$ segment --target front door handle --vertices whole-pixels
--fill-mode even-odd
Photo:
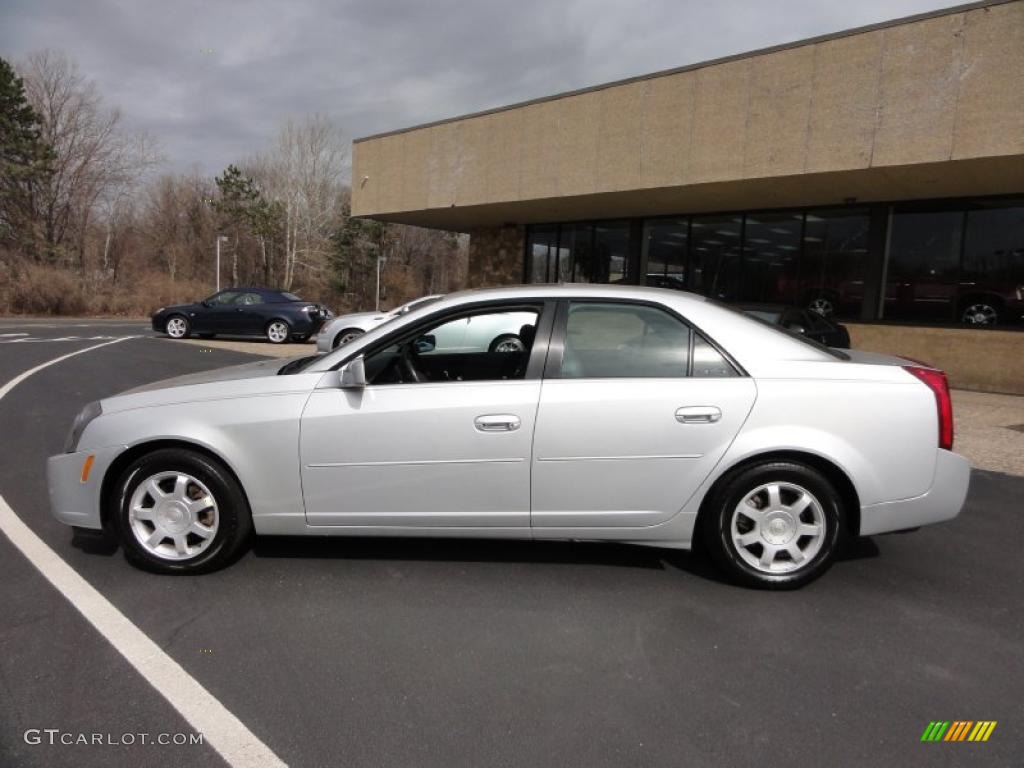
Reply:
[[[521,421],[519,416],[508,414],[479,415],[474,421],[475,428],[479,431],[484,432],[511,432],[519,429],[521,425]]]
[[[720,408],[713,406],[690,406],[678,408],[675,413],[676,420],[685,424],[704,424],[718,422],[721,418],[722,414]]]

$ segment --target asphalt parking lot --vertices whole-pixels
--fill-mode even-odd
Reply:
[[[824,578],[801,591],[776,594],[743,590],[723,583],[698,555],[612,545],[372,540],[264,540],[230,569],[202,577],[161,577],[138,572],[115,553],[73,546],[70,531],[48,515],[44,460],[60,449],[71,420],[84,403],[156,379],[251,360],[252,356],[154,337],[145,325],[127,322],[33,323],[0,320],[0,386],[42,362],[122,336],[138,336],[69,358],[30,376],[0,399],[0,494],[24,523],[288,764],[298,766],[521,766],[1019,765],[1024,755],[1024,596],[1023,478],[976,470],[962,516],[920,532],[861,540]],[[193,727],[0,534],[0,766],[225,765],[212,746],[26,745],[25,730],[55,728],[74,733],[190,733]],[[922,731],[933,720],[993,720],[999,722],[987,743],[921,743]]]

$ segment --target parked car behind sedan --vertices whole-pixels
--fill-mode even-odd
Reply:
[[[810,309],[780,305],[764,304],[739,304],[736,308],[758,319],[800,334],[829,347],[847,349],[851,346],[849,333],[845,326]]]
[[[175,339],[186,338],[193,334],[203,338],[211,338],[218,334],[237,336],[263,336],[272,343],[280,344],[290,340],[303,342],[318,331],[333,315],[324,305],[304,301],[294,294],[286,291],[245,287],[223,290],[197,303],[160,308],[152,316],[153,331],[162,332]]]
[[[316,339],[317,347],[320,352],[328,352],[359,337],[369,330],[406,314],[416,308],[440,299],[443,295],[430,295],[407,302],[390,311],[381,311],[353,313],[338,316],[322,327]]]
[[[773,588],[799,587],[824,573],[849,537],[904,530],[956,517],[968,492],[969,464],[953,451],[952,405],[944,373],[897,357],[831,350],[694,294],[661,289],[598,285],[532,285],[458,293],[420,307],[324,355],[251,364],[150,384],[87,406],[74,422],[62,454],[48,459],[49,496],[55,517],[68,525],[116,532],[131,563],[157,572],[203,572],[228,564],[244,548],[252,534],[608,540],[679,549],[705,547],[729,576],[746,585]],[[435,343],[454,328],[515,320],[522,349],[499,351],[477,345],[441,352]]]

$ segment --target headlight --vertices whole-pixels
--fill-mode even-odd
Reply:
[[[102,411],[101,405],[98,401],[94,401],[87,404],[76,417],[69,432],[65,441],[64,448],[65,453],[72,453],[77,450],[79,441],[85,429],[92,420],[101,415]]]

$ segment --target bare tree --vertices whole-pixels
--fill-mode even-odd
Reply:
[[[297,268],[302,268],[318,278],[323,275],[330,246],[330,235],[342,218],[346,190],[342,182],[348,167],[348,143],[340,129],[324,116],[314,115],[298,121],[289,120],[283,125],[270,152],[254,159],[248,166],[270,199],[280,202],[282,210],[285,257],[283,283],[286,289],[291,288],[295,280]]]
[[[54,150],[53,171],[48,184],[40,196],[40,213],[47,250],[51,261],[57,261],[69,250],[74,250],[81,268],[85,267],[85,238],[101,200],[113,205],[138,183],[142,174],[160,161],[152,140],[145,135],[124,130],[119,110],[105,108],[94,84],[79,73],[75,64],[62,54],[43,51],[30,54],[23,68],[26,96],[40,117],[43,138]]]

